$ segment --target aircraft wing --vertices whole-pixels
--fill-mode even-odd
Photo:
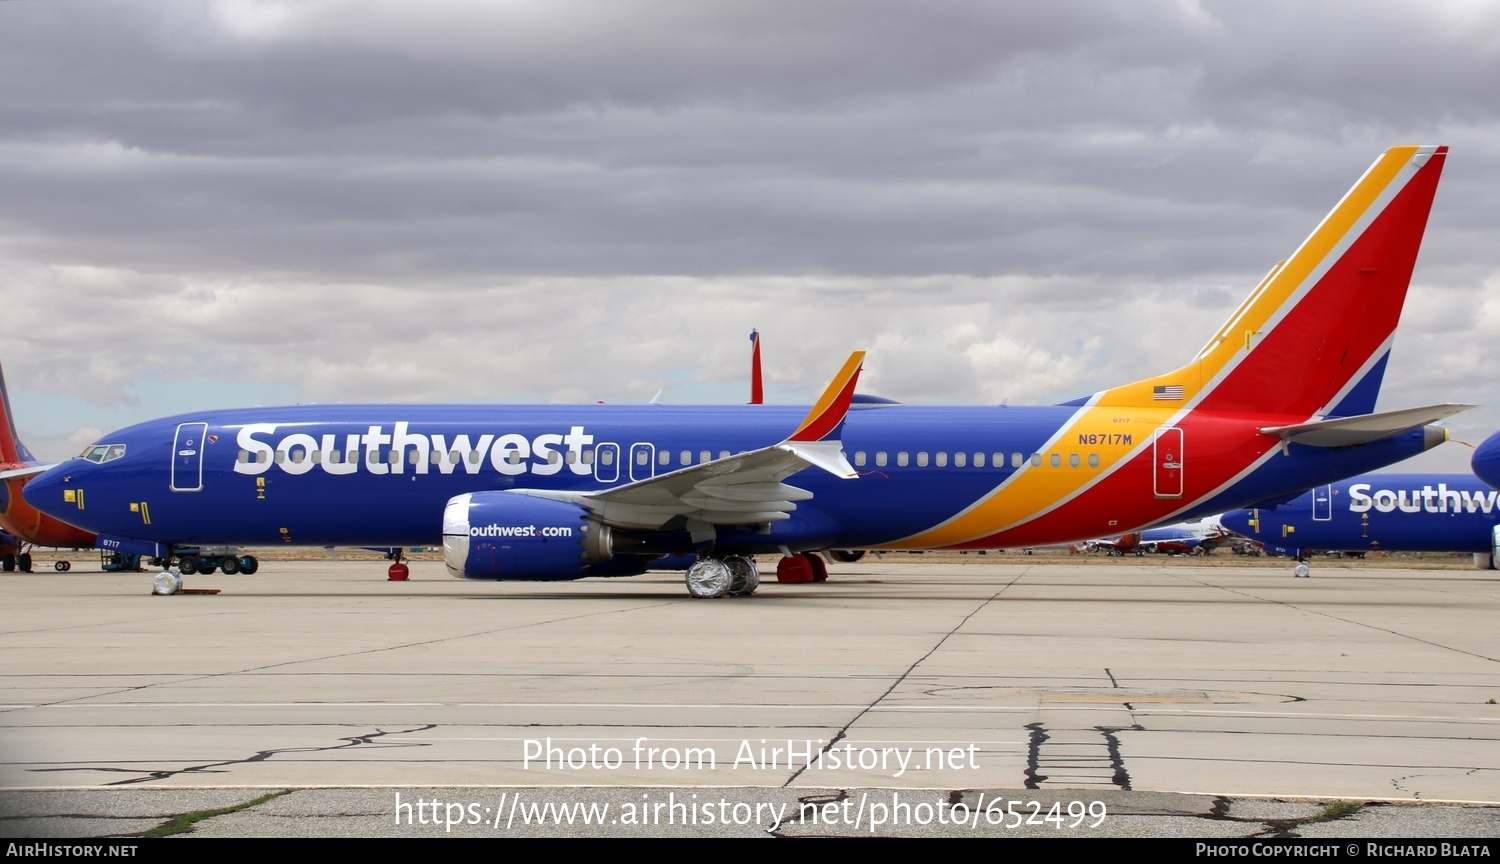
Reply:
[[[747,525],[788,520],[797,503],[812,498],[812,493],[780,482],[805,468],[818,467],[846,480],[858,477],[844,456],[841,442],[835,435],[849,409],[864,352],[854,352],[797,429],[783,442],[608,489],[585,492],[563,492],[516,489],[515,493],[573,502],[598,515],[607,524],[625,528],[655,529],[678,517],[709,525]]]
[[[41,464],[39,465],[31,465],[0,471],[0,480],[16,477],[31,476],[42,473],[53,466],[50,464]]]
[[[1476,406],[1467,404],[1449,403],[1438,405],[1356,416],[1321,420],[1285,426],[1263,427],[1258,431],[1294,443],[1323,447],[1340,447],[1364,444],[1393,437],[1407,431],[1427,425]]]

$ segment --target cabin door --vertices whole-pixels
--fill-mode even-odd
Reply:
[[[170,484],[171,491],[184,492],[200,491],[203,487],[202,476],[203,454],[207,425],[204,421],[178,424],[174,440]]]
[[[1155,430],[1153,438],[1154,494],[1159,498],[1179,498],[1183,496],[1184,482],[1183,430],[1176,427],[1165,427]]]
[[[1313,500],[1312,504],[1313,512],[1312,517],[1314,521],[1331,521],[1333,508],[1332,499],[1331,485],[1326,484],[1313,490]]]

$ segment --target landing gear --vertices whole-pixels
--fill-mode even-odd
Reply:
[[[33,561],[30,552],[23,552],[16,558],[17,568],[22,572],[29,573],[33,571]]]
[[[0,556],[0,571],[9,572],[13,572],[16,568],[16,556],[12,553],[6,553]]]
[[[724,596],[729,592],[733,577],[730,566],[720,559],[702,557],[687,569],[685,581],[690,594],[695,598],[716,598]]]
[[[727,592],[732,596],[749,596],[758,588],[760,581],[758,567],[752,559],[744,556],[729,556],[724,559],[724,563],[729,567],[731,574],[731,581]]]

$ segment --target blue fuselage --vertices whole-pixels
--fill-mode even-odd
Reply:
[[[102,535],[101,544],[128,540],[159,544],[403,546],[439,543],[444,504],[459,493],[528,489],[564,492],[602,490],[777,443],[806,411],[792,407],[347,405],[244,409],[173,417],[124,429],[30,482],[24,495],[38,508]],[[718,526],[715,544],[744,551],[893,546],[1005,492],[1017,472],[1052,472],[1060,484],[1102,456],[1103,466],[1146,458],[1147,435],[1061,439],[1058,433],[1080,410],[1075,407],[935,407],[854,407],[842,426],[842,448],[860,477],[845,481],[813,467],[786,480],[814,494],[784,521],[758,526]],[[1186,498],[1153,497],[1151,477],[1141,478],[1136,505],[1112,492],[1089,517],[1014,544],[1065,542],[1176,518],[1189,518],[1293,493],[1309,481],[1323,481],[1401,460],[1431,445],[1419,428],[1384,442],[1339,449],[1293,446],[1261,458],[1260,465],[1232,482]],[[1189,447],[1173,458],[1190,487],[1194,471],[1224,471],[1224,455]],[[1222,428],[1245,427],[1234,447],[1243,450],[1261,417],[1216,420]],[[1003,524],[980,545],[1010,545]],[[1053,500],[1024,501],[1029,512],[1043,512]]]
[[[1497,491],[1471,475],[1374,473],[1320,486],[1275,509],[1242,510],[1224,514],[1220,519],[1227,528],[1274,549],[1295,554],[1298,550],[1448,552],[1490,552],[1493,529],[1500,521]]]

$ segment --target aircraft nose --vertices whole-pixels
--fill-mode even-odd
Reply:
[[[30,479],[22,489],[22,496],[26,502],[39,511],[48,515],[61,518],[65,515],[64,507],[74,510],[78,509],[75,490],[75,501],[69,502],[65,500],[67,489],[74,486],[70,471],[65,471],[66,465],[57,465]]]

